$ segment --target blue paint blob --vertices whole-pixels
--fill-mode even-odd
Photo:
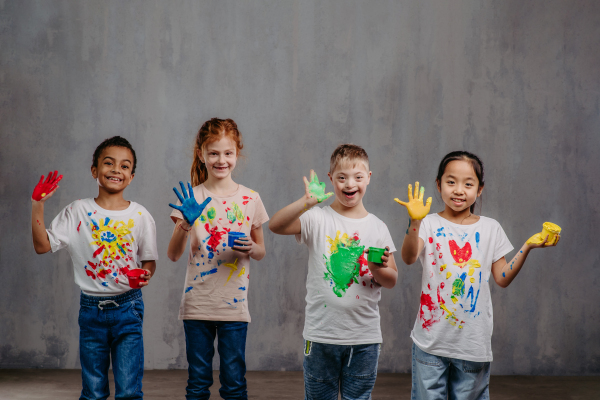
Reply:
[[[210,259],[213,259],[214,257],[214,253],[212,252],[211,251],[208,255],[209,260]]]
[[[478,232],[477,231],[475,235],[476,245],[479,250],[480,237],[480,233]]]
[[[506,276],[504,272],[502,274],[504,278]]]
[[[217,272],[217,268],[214,268],[208,271],[205,271],[201,272],[200,276],[203,277],[208,275],[213,274]]]
[[[226,247],[226,243],[221,244],[224,246],[222,247]]]
[[[246,288],[244,285],[243,287],[239,287],[239,290],[245,291],[246,289]]]
[[[204,256],[202,253],[201,257],[203,258]]]
[[[238,300],[234,298],[233,300],[235,304],[236,302],[237,304]]]
[[[523,251],[520,251],[520,253],[523,253]]]
[[[192,290],[194,288],[192,286],[188,287],[185,291],[185,293],[186,293]]]
[[[199,275],[195,275],[197,276],[193,279],[196,280],[198,276]]]
[[[106,287],[108,287],[108,283],[106,282],[102,282],[102,285]]]
[[[197,263],[196,262],[196,266],[199,266],[201,264]]]
[[[93,214],[90,212],[87,213],[89,217],[90,216]]]

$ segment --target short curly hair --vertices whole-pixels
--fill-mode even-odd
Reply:
[[[105,148],[114,146],[118,147],[122,147],[126,148],[130,150],[133,156],[133,164],[131,172],[133,175],[135,172],[137,162],[136,155],[135,151],[129,142],[129,141],[122,137],[118,136],[115,136],[104,140],[95,150],[93,156],[93,162],[91,166],[98,167],[99,158],[102,152]]]

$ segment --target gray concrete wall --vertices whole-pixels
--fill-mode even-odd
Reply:
[[[558,248],[533,252],[518,278],[505,290],[491,283],[495,316],[493,374],[600,374],[600,269],[597,240],[600,186],[600,4],[596,1],[287,1],[0,1],[0,360],[0,367],[78,368],[78,296],[68,252],[36,256],[30,241],[30,195],[41,174],[55,168],[65,175],[58,192],[45,207],[48,222],[69,202],[98,193],[89,170],[93,149],[105,138],[119,133],[132,141],[139,158],[138,172],[125,196],[144,204],[156,219],[160,259],[156,276],[144,293],[146,306],[145,335],[146,369],[186,368],[184,333],[177,313],[183,286],[185,257],[173,264],[165,255],[172,228],[167,204],[175,199],[170,188],[189,176],[193,135],[202,122],[214,116],[236,119],[245,139],[245,159],[235,171],[234,179],[260,192],[270,215],[303,194],[302,177],[313,167],[325,178],[331,151],[342,141],[363,145],[371,156],[373,176],[365,201],[367,209],[386,221],[399,248],[408,215],[392,198],[406,195],[406,184],[419,180],[432,195],[436,168],[444,153],[463,148],[479,154],[487,167],[482,214],[499,220],[515,247],[540,230],[544,220],[562,225],[564,236]],[[250,370],[300,370],[307,252],[292,239],[266,233],[267,257],[254,265],[249,301],[253,321],[248,332],[247,359]],[[410,372],[410,331],[418,311],[421,268],[399,263],[399,282],[393,290],[385,290],[380,304],[384,342],[379,371]],[[431,210],[442,210],[438,195]]]

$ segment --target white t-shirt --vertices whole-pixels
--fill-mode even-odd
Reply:
[[[342,216],[327,205],[322,208],[314,207],[300,217],[301,225],[301,233],[295,237],[299,244],[307,244],[309,251],[305,323],[303,335],[304,339],[321,343],[341,345],[352,345],[378,343],[382,342],[378,304],[381,297],[381,286],[374,282],[368,267],[364,250],[373,247],[383,248],[389,246],[391,252],[396,251],[388,229],[384,222],[371,214],[361,219],[353,219]]]
[[[493,329],[493,314],[489,283],[492,264],[514,249],[498,221],[483,216],[473,225],[461,225],[453,223],[435,214],[429,214],[422,220],[418,236],[424,240],[424,247],[419,257],[423,267],[420,309],[411,336],[415,344],[424,351],[434,355],[477,362],[492,362],[491,338]]]
[[[90,198],[75,201],[63,209],[54,219],[47,231],[53,253],[66,247],[73,261],[75,281],[84,293],[93,296],[115,296],[131,290],[126,274],[129,269],[141,268],[141,261],[158,260],[155,223],[149,212],[142,206],[132,201],[127,209],[118,211],[106,210],[98,206],[94,200]]]

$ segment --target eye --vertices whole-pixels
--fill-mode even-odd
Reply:
[[[129,168],[129,166],[125,165],[121,167],[125,169]]]
[[[112,165],[112,163],[108,161],[107,161],[103,164],[108,165]]]
[[[454,181],[450,180],[448,180],[447,183],[448,184],[452,185],[453,183],[454,185]]]

